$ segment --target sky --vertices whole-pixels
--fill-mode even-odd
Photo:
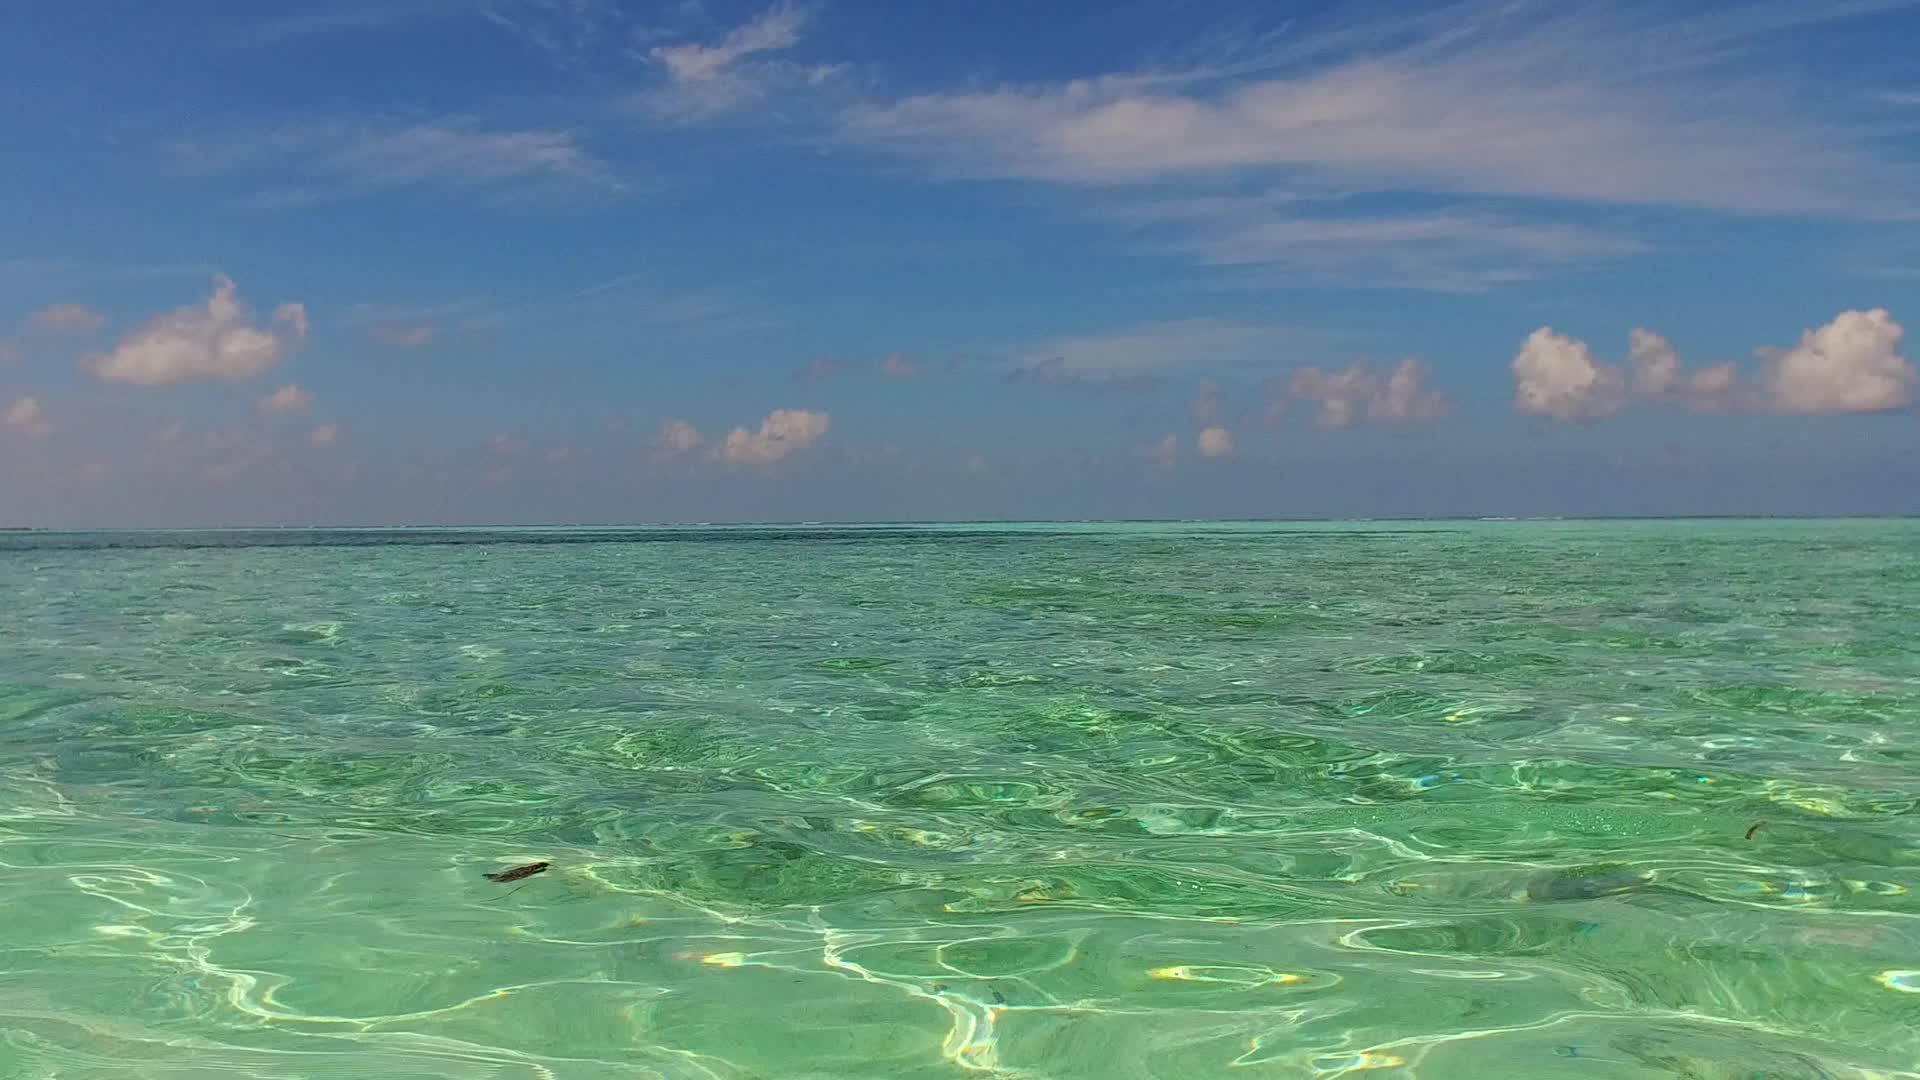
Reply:
[[[55,527],[839,520],[1920,513],[1920,392],[1904,323],[1920,315],[1920,0],[1706,2],[1477,0],[1424,4],[1143,0],[905,4],[874,0],[192,0],[144,6],[82,0],[35,6],[30,33],[0,36],[0,201],[0,525]]]

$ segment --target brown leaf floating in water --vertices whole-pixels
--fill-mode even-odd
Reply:
[[[551,863],[543,861],[516,866],[500,872],[483,874],[486,879],[500,883],[508,883],[532,876],[543,872],[550,867]]]

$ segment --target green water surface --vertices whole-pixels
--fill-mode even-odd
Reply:
[[[1920,1075],[1920,522],[1864,521],[1085,526],[10,535],[0,538],[0,1078],[859,1078],[1553,1077],[1858,1078]],[[505,886],[481,875],[538,859],[549,871]]]

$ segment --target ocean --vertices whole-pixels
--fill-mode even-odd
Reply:
[[[487,1078],[536,1080],[854,1078],[1558,1077],[1851,1078],[1915,1076],[1920,1062],[1920,521],[1867,520],[1035,525],[3,534],[0,546],[0,1078]],[[483,876],[546,862],[509,883]]]

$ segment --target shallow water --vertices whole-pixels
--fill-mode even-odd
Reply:
[[[0,535],[0,1078],[886,1078],[1007,1077],[1871,1077],[1920,1071],[1920,523],[1885,521],[310,532]],[[552,869],[506,886],[481,875],[537,859]]]

